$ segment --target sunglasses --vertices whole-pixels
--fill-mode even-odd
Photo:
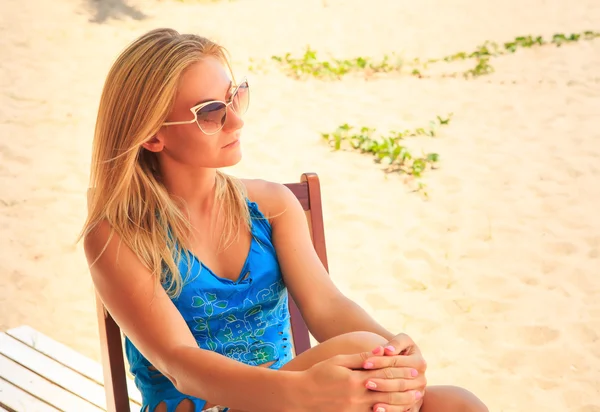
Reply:
[[[189,109],[194,114],[194,119],[188,121],[170,122],[163,123],[163,126],[186,124],[190,124],[196,122],[201,131],[208,135],[216,134],[222,129],[226,121],[227,113],[227,109],[230,105],[234,111],[239,117],[245,114],[249,106],[249,87],[247,79],[245,77],[242,82],[236,86],[228,102],[218,101],[211,101],[202,103]]]

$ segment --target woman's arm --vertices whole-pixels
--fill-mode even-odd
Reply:
[[[299,372],[288,372],[252,367],[213,352],[200,349],[184,320],[163,289],[158,286],[150,273],[130,249],[114,233],[104,251],[111,229],[105,221],[86,237],[84,246],[88,262],[97,262],[91,266],[91,274],[96,289],[102,301],[124,333],[149,361],[183,393],[219,404],[225,404],[235,409],[249,410],[278,411],[287,410],[281,406],[293,405],[300,389],[297,383]]]
[[[273,231],[272,237],[287,288],[297,304],[312,335],[320,342],[345,333],[356,331],[370,331],[391,340],[395,335],[384,328],[378,323],[357,304],[343,295],[334,284],[315,252],[307,225],[305,213],[294,194],[284,185],[262,181],[254,181],[248,184],[250,193],[256,198],[262,210],[273,216],[271,220]]]

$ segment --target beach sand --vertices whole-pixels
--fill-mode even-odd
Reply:
[[[265,73],[248,72],[249,58],[268,61],[271,55],[301,54],[307,44],[326,57],[380,56],[394,51],[408,58],[439,57],[459,51],[467,51],[486,40],[505,42],[519,35],[544,35],[600,29],[600,2],[583,0],[572,6],[567,0],[418,2],[316,0],[292,1],[243,0],[207,4],[192,1],[66,0],[28,2],[3,0],[0,12],[0,330],[27,324],[94,359],[99,359],[93,290],[81,245],[74,243],[85,218],[91,144],[98,101],[108,67],[127,43],[151,28],[166,26],[211,37],[230,49],[237,75],[248,74],[252,87],[252,100],[243,137],[244,160],[230,173],[282,182],[296,181],[302,172],[316,172],[321,177],[330,272],[338,286],[391,330],[406,332],[416,340],[427,359],[429,384],[454,384],[469,388],[486,402],[491,411],[600,411],[600,199],[600,40],[526,50],[491,61],[497,72],[474,80],[387,75],[366,80],[354,75],[335,82],[297,81],[284,75],[268,62]],[[454,118],[436,137],[408,140],[415,151],[422,147],[440,154],[440,168],[425,174],[429,200],[411,192],[401,176],[385,174],[368,156],[347,152],[332,152],[319,136],[345,123],[387,130],[419,127],[452,111]]]

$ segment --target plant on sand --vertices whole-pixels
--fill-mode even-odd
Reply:
[[[359,128],[346,124],[341,125],[334,131],[330,133],[322,133],[322,138],[335,150],[350,150],[372,155],[376,163],[385,164],[384,170],[388,173],[397,172],[415,178],[421,178],[426,170],[435,169],[439,160],[439,155],[435,153],[424,153],[420,155],[413,154],[405,144],[405,139],[409,137],[424,136],[436,137],[440,127],[448,125],[452,117],[452,112],[445,117],[437,116],[436,120],[430,122],[428,127],[421,127],[414,129],[407,129],[403,131],[390,131],[384,135],[376,135],[376,129],[364,126]],[[417,182],[417,190],[426,195],[425,188],[421,182]]]
[[[283,56],[272,56],[272,60],[276,61],[288,75],[298,79],[309,77],[333,80],[338,79],[347,74],[361,72],[367,75],[379,73],[401,72],[405,66],[409,69],[408,73],[419,78],[428,77],[425,72],[431,65],[442,62],[449,63],[459,61],[474,60],[475,66],[460,73],[454,72],[442,74],[442,77],[456,77],[461,75],[465,78],[474,78],[493,73],[494,69],[490,62],[492,58],[514,53],[518,50],[551,45],[558,47],[583,40],[593,40],[600,37],[600,32],[586,31],[578,33],[564,34],[560,33],[554,34],[551,39],[546,40],[541,36],[520,36],[501,44],[487,40],[470,52],[461,51],[439,58],[434,58],[423,61],[417,58],[409,61],[404,61],[394,54],[386,55],[380,60],[362,56],[352,58],[323,60],[318,57],[317,51],[308,46],[301,57],[293,57],[291,53],[287,53]],[[251,69],[256,70],[254,64]]]

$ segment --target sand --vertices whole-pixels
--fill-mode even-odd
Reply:
[[[485,40],[506,41],[523,34],[544,35],[600,29],[600,2],[583,0],[573,7],[567,0],[418,2],[315,0],[302,1],[242,0],[207,4],[199,1],[63,0],[30,2],[3,0],[0,6],[0,314],[0,330],[27,324],[95,359],[99,358],[93,291],[81,245],[74,243],[84,219],[92,134],[101,86],[112,61],[125,44],[152,27],[164,26],[200,33],[222,42],[232,53],[237,74],[250,77],[254,93],[244,132],[244,159],[231,173],[283,182],[296,181],[302,172],[313,171],[321,177],[330,271],[338,286],[391,330],[407,332],[418,342],[429,362],[429,382],[462,385],[477,393],[493,411],[600,411],[600,302],[595,299],[600,292],[600,131],[600,40],[523,51],[493,61],[496,73],[474,80],[409,77],[390,75],[368,80],[354,76],[337,82],[297,81],[283,75],[269,63],[266,73],[248,72],[249,58],[268,60],[272,54],[301,53],[306,45],[338,57],[376,56],[395,51],[407,57],[437,57],[474,47]],[[372,126],[382,130],[418,127],[452,111],[453,121],[435,138],[412,139],[410,144],[440,153],[440,168],[425,175],[429,200],[411,192],[400,176],[386,175],[366,155],[330,151],[319,136],[343,123]]]

